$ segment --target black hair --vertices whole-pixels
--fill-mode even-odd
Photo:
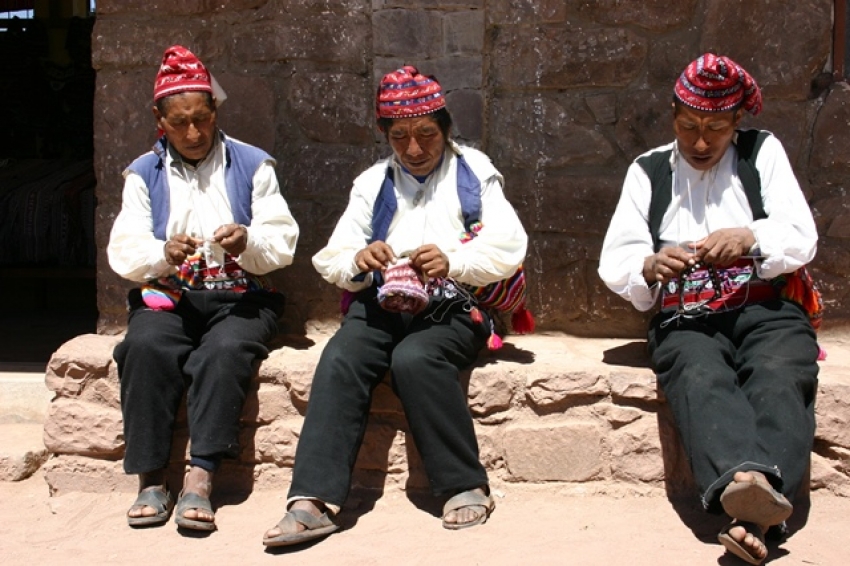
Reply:
[[[183,92],[172,95],[166,96],[156,100],[155,105],[157,109],[162,116],[165,116],[167,112],[168,103],[165,103],[174,96],[181,94],[185,94],[187,92]],[[204,95],[208,107],[211,111],[215,111],[214,97],[211,93],[204,91],[186,91],[189,92],[197,92],[200,94]]]
[[[449,138],[452,125],[452,119],[448,110],[444,107],[433,113],[424,116],[432,116],[435,120],[445,139]],[[388,132],[395,118],[378,118],[378,128],[384,133],[385,137],[388,137]]]

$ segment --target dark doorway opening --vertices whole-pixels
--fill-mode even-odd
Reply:
[[[93,165],[93,109],[95,74],[91,64],[91,37],[94,20],[94,2],[90,0],[0,0],[0,90],[0,296],[5,299],[0,310],[0,371],[41,371],[58,346],[77,335],[96,331],[97,318],[94,244],[95,179]]]

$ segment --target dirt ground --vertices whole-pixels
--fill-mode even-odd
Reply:
[[[163,527],[141,530],[129,529],[123,516],[134,496],[127,493],[92,494],[76,493],[51,498],[41,473],[18,483],[0,482],[0,563],[7,565],[70,565],[192,563],[206,566],[275,563],[363,565],[407,564],[554,565],[743,565],[735,557],[725,556],[715,537],[725,520],[701,512],[693,502],[673,504],[665,495],[615,497],[561,492],[541,486],[496,485],[497,509],[486,525],[462,531],[445,531],[438,518],[440,502],[398,491],[354,493],[339,520],[345,529],[317,543],[296,550],[268,551],[261,544],[262,533],[277,522],[283,511],[284,492],[257,491],[241,502],[215,501],[219,530],[207,536],[186,536],[177,531],[173,521]],[[809,508],[799,506],[792,520],[806,524],[779,547],[771,546],[768,564],[839,566],[850,564],[850,553],[845,546],[850,518],[850,499],[813,493]]]

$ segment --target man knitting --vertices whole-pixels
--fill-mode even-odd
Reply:
[[[485,522],[494,508],[459,373],[472,364],[490,333],[489,319],[471,316],[468,299],[459,284],[485,285],[513,276],[526,255],[527,236],[516,214],[502,192],[503,178],[483,153],[450,140],[451,121],[439,82],[408,65],[384,76],[377,92],[377,121],[394,154],[379,161],[355,179],[349,202],[326,247],[313,256],[313,265],[326,280],[346,290],[347,311],[340,328],[325,347],[314,375],[309,403],[296,454],[285,517],[263,537],[265,546],[283,546],[306,542],[338,530],[331,518],[340,511],[349,491],[352,470],[365,429],[373,390],[390,371],[393,388],[404,408],[413,441],[420,452],[433,494],[450,497],[444,506],[443,527],[458,530]],[[469,231],[463,221],[459,184],[480,199],[480,225]]]
[[[737,130],[745,110],[757,115],[763,105],[759,87],[749,74],[729,58],[708,53],[689,64],[675,84],[673,110],[674,142],[644,154],[631,165],[601,251],[599,274],[608,287],[642,311],[650,310],[660,297],[661,309],[651,321],[647,340],[652,363],[674,418],[706,510],[727,513],[733,520],[718,536],[725,548],[749,563],[759,564],[767,557],[764,531],[781,532],[793,509],[790,502],[806,477],[813,441],[819,351],[813,326],[801,305],[781,297],[780,282],[788,283],[815,256],[817,236],[813,218],[780,142],[767,132]]]
[[[203,64],[187,48],[176,46],[166,49],[154,87],[154,118],[162,134],[152,151],[135,160],[126,170],[121,211],[113,226],[107,251],[110,265],[121,277],[144,284],[128,293],[129,319],[126,337],[113,351],[119,373],[126,448],[124,463],[126,474],[139,474],[139,495],[126,516],[131,527],[149,526],[167,523],[174,503],[165,479],[171,451],[173,426],[180,401],[186,391],[191,457],[174,518],[179,527],[205,531],[216,529],[210,499],[214,474],[222,459],[238,453],[238,423],[247,391],[258,364],[268,353],[265,344],[275,335],[284,300],[262,275],[291,264],[299,230],[279,189],[272,158],[263,151],[226,136],[216,125],[217,107],[224,95]]]

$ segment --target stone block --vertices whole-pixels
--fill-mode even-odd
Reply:
[[[601,245],[596,238],[578,238],[561,234],[551,234],[544,237],[539,233],[531,233],[529,248],[533,254],[525,261],[525,268],[533,282],[529,287],[529,302],[540,330],[570,327],[573,322],[577,325],[570,330],[578,334],[586,334],[588,330],[588,276],[584,258],[589,253],[588,247]]]
[[[480,426],[476,426],[476,435],[479,446],[479,459],[488,471],[493,472],[504,470],[506,466],[505,459],[505,448],[504,431],[503,427]]]
[[[498,25],[517,24],[563,23],[568,16],[567,3],[562,0],[489,0],[487,12],[489,23]]]
[[[637,421],[644,416],[645,411],[635,408],[622,406],[602,402],[592,405],[592,414],[609,423],[615,430]]]
[[[634,422],[613,431],[608,435],[606,440],[610,447],[612,479],[632,483],[640,483],[661,484],[664,479],[664,464],[657,424],[651,417],[637,418]]]
[[[599,249],[620,195],[622,177],[608,174],[592,175],[579,175],[561,170],[553,170],[543,169],[536,175],[534,183],[522,183],[512,188],[510,200],[523,220],[527,231],[573,234],[578,236],[598,235]]]
[[[533,28],[513,26],[502,30],[497,37],[493,49],[493,59],[503,63],[491,68],[494,85],[500,89],[575,89],[585,87],[626,87],[637,77],[643,65],[648,49],[646,39],[627,29],[573,27],[569,26],[538,26]]]
[[[122,455],[124,447],[122,418],[120,410],[112,409],[91,403],[71,399],[59,398],[51,404],[47,421],[44,428],[44,443],[50,452],[61,454],[72,454],[106,459],[118,458]]]
[[[484,86],[483,67],[483,59],[480,55],[456,56],[449,56],[426,60],[416,61],[415,65],[420,72],[425,75],[434,75],[438,80],[445,93],[450,93],[459,89],[469,89],[478,90]],[[376,88],[379,80],[386,74],[410,62],[406,57],[376,57],[373,74]],[[456,114],[454,107],[449,103],[449,109],[452,113],[455,120],[459,118]]]
[[[449,11],[453,10],[472,9],[483,9],[485,6],[485,0],[371,0],[372,7],[375,11],[395,8],[418,9],[439,9]]]
[[[511,371],[498,367],[492,368],[488,367],[475,369],[470,380],[468,395],[470,409],[474,417],[485,417],[494,413],[506,411],[510,408],[515,392],[518,387],[517,377]]]
[[[617,120],[617,96],[611,93],[606,94],[592,95],[585,98],[587,104],[596,120],[600,124],[614,124]]]
[[[603,471],[602,449],[603,445],[603,430],[598,424],[589,422],[567,422],[565,423],[537,423],[508,426],[504,433],[505,457],[509,481],[529,481],[533,482],[550,481],[583,482],[601,479]]]
[[[260,148],[274,156],[275,152],[276,127],[277,119],[275,86],[269,79],[259,76],[228,72],[216,73],[215,77],[227,94],[227,101],[217,113],[217,121],[220,128],[230,136]]]
[[[484,11],[480,10],[447,12],[444,17],[444,45],[443,52],[448,55],[473,55],[480,54],[484,47],[485,26],[484,19]]]
[[[625,372],[615,371],[609,377],[613,399],[618,402],[622,400],[650,402],[661,401],[664,395],[658,387],[654,374],[650,371],[634,372]]]
[[[355,464],[356,468],[361,469],[392,473],[399,473],[407,470],[407,461],[406,434],[393,422],[380,417],[370,418]]]
[[[483,134],[483,118],[484,102],[481,92],[470,90],[457,90],[446,95],[446,104],[452,113],[454,130],[460,139],[473,141],[480,140]]]
[[[651,0],[638,3],[632,2],[623,2],[619,0],[604,0],[593,2],[589,2],[578,0],[566,0],[566,9],[569,14],[576,14],[588,18],[594,22],[620,27],[625,26],[635,26],[656,32],[664,32],[689,24],[694,15],[697,0],[688,0],[672,3],[665,0]]]
[[[318,359],[315,351],[299,350],[288,348],[281,348],[271,351],[269,357],[261,366],[259,372],[259,377],[262,381],[284,386],[289,392],[293,406],[300,412],[304,412],[309,396],[309,392]]]
[[[17,423],[0,425],[0,434],[4,440],[0,451],[0,481],[18,481],[26,479],[34,473],[47,461],[49,454],[42,440],[43,428],[40,424],[30,424]]]
[[[240,435],[241,454],[240,461],[251,463],[273,463],[277,466],[284,467],[292,467],[303,420],[301,419],[288,418],[276,421],[268,425],[261,426],[253,431],[253,437],[247,439],[244,435]]]
[[[371,4],[372,0],[289,0],[284,2],[278,2],[270,1],[264,9],[264,13],[275,18],[310,15],[317,16],[332,14],[337,17],[342,17],[348,15],[360,15],[369,13],[372,9]]]
[[[815,410],[817,427],[816,438],[844,448],[850,449],[850,377],[844,376],[840,381],[831,379],[827,384],[822,383],[819,387]]]
[[[825,1],[803,3],[796,2],[773,4],[767,9],[764,3],[754,2],[742,4],[736,8],[732,18],[728,5],[722,2],[711,2],[706,5],[702,26],[701,53],[709,50],[729,56],[754,76],[767,97],[787,98],[804,101],[809,95],[811,82],[823,69],[830,57],[832,45],[832,19],[833,3]],[[788,43],[775,41],[777,37],[786,36],[789,29],[793,29],[794,47],[789,49]]]
[[[835,178],[839,177],[846,179],[850,171],[850,123],[850,86],[844,83],[837,83],[829,93],[819,113],[814,126],[813,143],[809,165],[810,169],[820,172],[818,177]]]
[[[650,149],[672,142],[675,138],[672,126],[673,112],[672,107],[673,87],[678,74],[672,76],[657,89],[635,89],[619,97],[619,115],[615,127],[615,140],[623,154],[631,161]],[[620,171],[620,184],[626,171]],[[683,63],[683,67],[690,61]],[[609,213],[614,214],[611,208]]]
[[[94,493],[125,492],[133,493],[137,491],[138,483],[136,476],[124,474],[121,461],[110,461],[84,457],[75,455],[53,455],[44,466],[45,479],[49,487],[52,496],[59,496],[76,491]]]
[[[580,97],[547,94],[533,96],[511,97],[497,97],[491,102],[489,115],[492,143],[492,157],[499,166],[509,165],[529,169],[537,173],[548,169],[578,165],[590,166],[607,164],[615,156],[614,149],[605,136],[598,130],[594,119]]]
[[[156,21],[146,20],[98,18],[92,36],[92,64],[94,69],[99,70],[108,67],[143,67],[148,71],[149,83],[144,91],[149,94],[147,100],[152,101],[153,82],[164,51],[169,46],[177,44],[185,46],[198,56],[213,73],[223,70],[218,64],[220,58],[227,54],[227,42],[221,40],[222,34],[226,37],[230,29],[226,23],[217,19],[203,18],[166,18]]]
[[[556,365],[551,366],[539,366],[533,374],[529,376],[526,386],[526,393],[530,406],[538,411],[547,412],[561,408],[577,398],[596,397],[603,397],[609,393],[610,387],[606,377],[595,371],[583,371]]]
[[[239,60],[257,63],[296,60],[320,61],[334,64],[335,70],[362,73],[366,72],[367,50],[367,39],[370,32],[369,21],[363,13],[341,14],[326,12],[317,14],[297,15],[286,19],[253,23],[238,27],[232,33],[231,54]]]
[[[816,453],[812,455],[810,471],[810,485],[811,489],[816,490],[822,489],[827,490],[839,496],[850,497],[850,477],[836,470],[831,462],[825,458]]]
[[[195,15],[227,10],[234,11],[259,8],[270,0],[228,0],[227,4],[216,0],[169,0],[165,1],[135,0],[100,0],[97,4],[97,11],[98,17],[118,14],[130,16],[154,12],[161,16],[182,16]]]
[[[240,421],[244,424],[268,424],[287,417],[298,415],[298,411],[292,403],[289,391],[285,386],[269,383],[259,383],[248,392]]]
[[[810,124],[807,117],[815,106],[820,104],[815,101],[797,101],[774,99],[769,99],[764,102],[764,110],[756,117],[749,116],[741,123],[741,128],[755,128],[769,130],[779,140],[797,174],[798,180],[805,190],[806,175],[802,173],[808,164],[809,156],[806,152],[809,142],[810,131]]]
[[[374,126],[372,122],[372,90],[366,78],[350,73],[297,73],[292,79],[288,98],[292,113],[292,118],[310,140],[322,143],[364,145],[370,142]]]
[[[65,343],[52,355],[47,367],[45,378],[47,388],[56,393],[57,397],[74,398],[116,409],[120,408],[120,398],[117,371],[112,355],[113,348],[122,340],[119,336],[103,337],[93,334],[79,335]]]
[[[443,55],[443,16],[440,12],[425,10],[392,9],[374,12],[372,18],[372,28],[377,31],[373,35],[373,50],[375,55],[401,57],[410,60],[429,59]]]

